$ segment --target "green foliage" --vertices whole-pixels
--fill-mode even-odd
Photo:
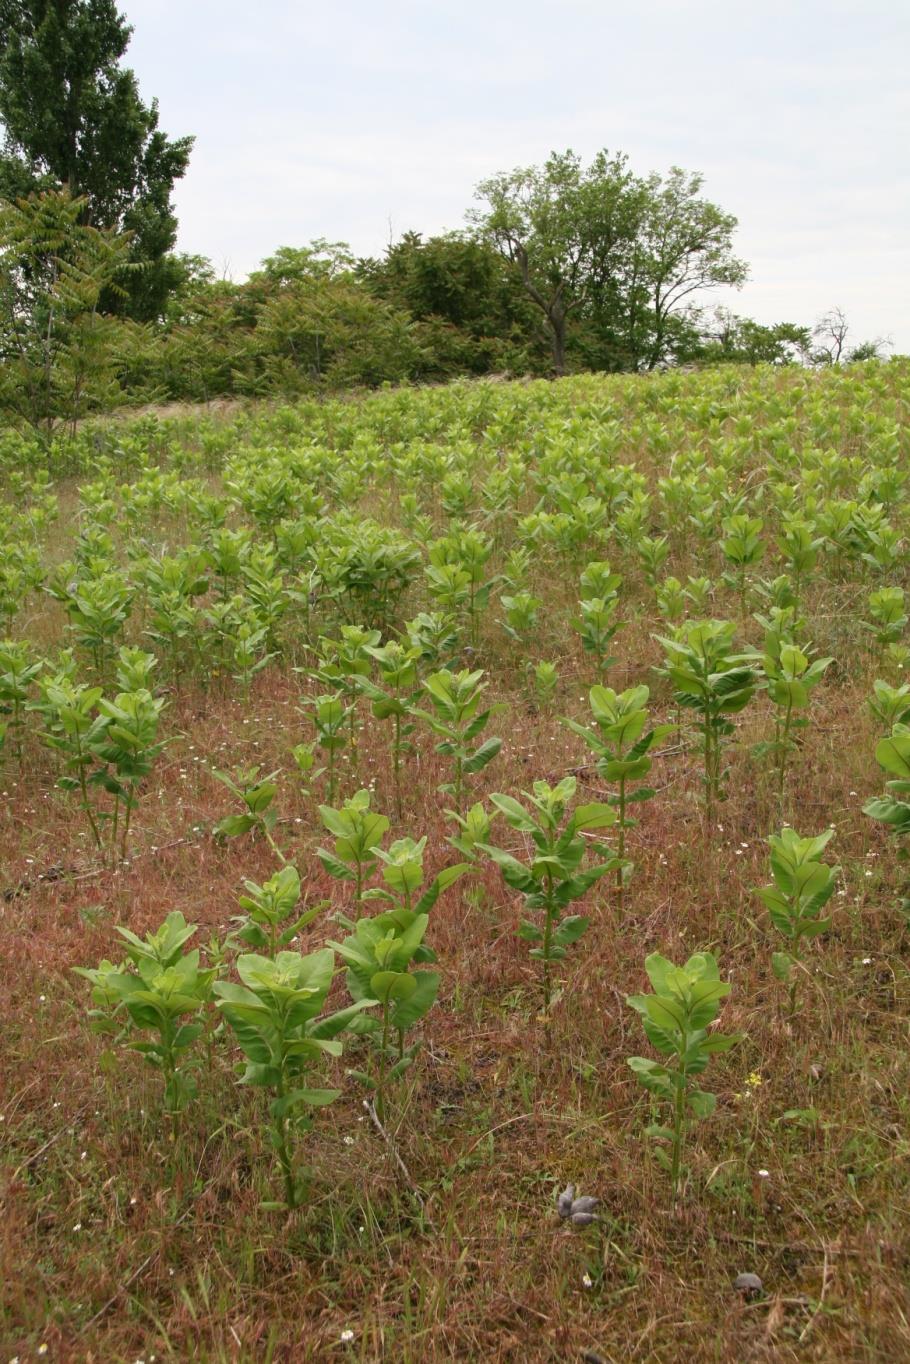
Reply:
[[[782,809],[787,768],[791,755],[798,751],[798,743],[793,737],[793,731],[805,727],[809,721],[797,712],[808,710],[812,691],[819,683],[833,660],[829,657],[810,660],[809,655],[793,643],[782,643],[781,636],[772,631],[766,638],[766,651],[762,657],[762,667],[768,694],[775,708],[775,732],[771,741],[756,745],[756,756],[772,755],[776,761],[778,804]]]
[[[146,689],[118,693],[113,700],[100,697],[97,703],[99,714],[108,722],[93,743],[93,752],[107,767],[91,777],[115,798],[111,824],[111,848],[116,849],[121,806],[124,815],[120,847],[120,858],[126,858],[132,816],[137,803],[139,785],[150,773],[156,759],[166,746],[166,741],[157,741],[159,717],[165,703],[164,698],[154,698]]]
[[[777,541],[780,552],[784,558],[788,573],[793,583],[794,597],[794,608],[798,612],[803,587],[816,565],[819,553],[824,545],[824,538],[815,534],[815,526],[811,523],[798,517],[792,517],[785,521]]]
[[[500,599],[506,617],[501,623],[504,631],[512,639],[521,644],[526,644],[537,628],[540,608],[543,604],[543,600],[527,592],[520,592],[514,595],[503,595]]]
[[[910,724],[910,683],[904,683],[897,687],[893,686],[881,679],[875,679],[873,683],[873,695],[867,699],[867,705],[872,716],[884,730],[886,735],[890,734],[894,727],[898,725],[905,726]]]
[[[567,806],[576,793],[576,778],[564,777],[554,788],[542,781],[534,782],[533,793],[523,792],[530,809],[509,795],[493,794],[490,798],[511,829],[530,837],[534,849],[526,863],[504,849],[485,844],[479,848],[497,864],[507,885],[522,894],[527,912],[543,912],[543,927],[528,919],[520,921],[519,937],[533,944],[529,955],[542,963],[543,1009],[547,1013],[557,997],[552,990],[552,967],[587,930],[589,918],[563,914],[570,904],[582,898],[595,883],[618,864],[616,858],[587,867],[583,866],[588,846],[581,833],[609,828],[616,823],[616,813],[608,804],[594,803],[580,805],[567,815]]]
[[[210,774],[224,785],[245,808],[243,814],[226,816],[215,825],[214,832],[216,838],[227,839],[242,836],[249,833],[263,837],[283,865],[286,859],[273,838],[273,831],[277,822],[277,810],[273,807],[278,788],[274,779],[277,775],[277,771],[261,777],[259,764],[248,768],[240,768],[232,775],[211,767]]]
[[[417,321],[417,335],[427,355],[425,377],[442,380],[463,373],[543,370],[546,359],[538,340],[533,306],[497,250],[458,232],[424,238],[419,233],[407,232],[387,249],[384,259],[360,262],[359,270],[368,288],[387,302],[410,313]]]
[[[352,625],[356,622],[365,622],[374,644],[379,644],[380,633],[389,631],[397,619],[402,599],[418,572],[421,561],[420,551],[413,542],[396,530],[361,518],[350,524],[341,519],[336,522],[323,520],[320,540],[314,548],[317,566],[325,584],[325,589],[340,617]],[[361,637],[361,645],[371,642]]]
[[[441,785],[440,790],[453,796],[457,813],[461,812],[465,778],[484,769],[500,750],[501,738],[489,737],[475,749],[472,742],[484,731],[490,717],[502,709],[501,704],[480,710],[485,683],[481,681],[484,671],[461,670],[457,673],[442,671],[431,675],[422,683],[434,707],[433,714],[414,706],[412,713],[424,721],[441,739],[436,751],[454,759],[454,781]]]
[[[652,586],[656,585],[658,575],[663,569],[669,554],[669,548],[667,536],[653,537],[642,536],[638,541],[636,547],[640,563],[647,582]]]
[[[655,592],[658,610],[665,621],[671,624],[681,619],[686,611],[687,594],[680,580],[674,576],[668,576],[660,583],[655,584]]]
[[[541,661],[533,665],[532,675],[533,679],[534,698],[538,706],[544,710],[549,710],[553,704],[559,680],[558,670],[555,663],[548,661]]]
[[[682,1152],[689,1118],[706,1118],[715,1110],[716,1096],[699,1088],[695,1081],[704,1072],[712,1055],[727,1051],[741,1039],[740,1034],[722,1034],[707,1030],[719,1012],[720,1001],[730,993],[731,985],[720,980],[717,962],[711,953],[696,953],[680,968],[657,952],[646,957],[645,968],[654,993],[627,997],[628,1004],[639,1014],[648,1040],[666,1061],[660,1062],[637,1056],[628,1058],[628,1064],[644,1087],[658,1100],[671,1104],[671,1126],[651,1125],[645,1133],[659,1143],[670,1143],[670,1156],[658,1145],[657,1158],[669,1170],[674,1199],[678,1195]]]
[[[677,704],[695,711],[699,718],[704,759],[704,779],[707,819],[710,825],[716,802],[724,796],[723,742],[735,731],[729,717],[745,708],[753,696],[757,679],[754,670],[747,665],[751,655],[732,652],[736,626],[732,622],[706,620],[687,623],[677,640],[656,636],[666,651],[666,662],[662,670],[672,683]]]
[[[902,838],[910,834],[910,777],[910,731],[902,723],[898,723],[889,737],[881,739],[875,748],[875,757],[880,766],[893,777],[885,783],[888,795],[866,801],[862,808],[864,814],[885,824],[896,837]],[[910,916],[910,895],[905,895],[902,900],[902,910],[905,916]]]
[[[115,406],[122,398],[119,358],[122,338],[119,325],[99,308],[104,295],[119,291],[126,273],[129,238],[85,224],[86,199],[71,197],[68,191],[48,191],[14,203],[0,198],[0,354],[0,410],[7,420],[25,423],[49,440],[58,424],[67,422],[75,435],[77,423],[89,413]],[[2,117],[4,56],[0,25],[0,113]],[[4,158],[0,155],[0,197],[2,193]]]
[[[489,842],[493,824],[499,812],[488,813],[482,802],[476,802],[464,814],[454,811],[446,811],[448,817],[455,822],[459,832],[447,840],[452,846],[472,863],[476,863],[484,845]]]
[[[106,820],[111,828],[108,843],[111,856],[119,855],[126,859],[132,818],[138,799],[139,789],[167,742],[157,739],[159,721],[165,699],[155,697],[144,687],[118,693],[112,700],[104,698],[101,688],[78,683],[69,673],[62,671],[39,678],[40,698],[33,704],[43,718],[42,740],[63,759],[63,772],[56,784],[63,790],[79,790],[81,803],[97,848],[105,847],[100,825]],[[123,650],[118,671],[122,681],[148,679],[152,667],[150,657],[139,650]],[[91,792],[101,789],[114,798],[112,812],[97,810]]]
[[[312,716],[317,735],[316,744],[326,755],[327,797],[330,802],[336,798],[338,779],[337,768],[338,756],[348,743],[345,725],[349,721],[352,708],[344,705],[339,693],[324,693],[312,699]]]
[[[653,174],[643,178],[632,175],[624,156],[598,152],[586,169],[572,152],[552,153],[542,167],[522,168],[490,177],[479,185],[475,196],[486,205],[471,215],[483,239],[492,243],[508,261],[546,322],[556,375],[566,372],[571,326],[577,317],[586,321],[581,344],[598,358],[600,368],[652,369],[671,352],[684,302],[694,288],[742,282],[747,268],[732,255],[731,238],[736,220],[699,196],[702,179],[674,167],[665,179]]]
[[[170,200],[174,182],[185,174],[193,138],[168,139],[158,127],[158,103],[143,104],[134,72],[120,65],[132,31],[112,0],[26,0],[25,4],[4,0],[0,12],[0,113],[7,141],[0,163],[0,195],[13,200],[37,190],[65,187],[82,198],[79,217],[99,228],[128,230],[132,237],[131,260],[136,266],[129,303],[130,314],[143,322],[161,316],[167,295],[183,277],[183,268],[168,255],[176,238],[176,220]]]
[[[733,364],[786,366],[805,361],[809,356],[812,340],[810,327],[787,322],[765,325],[748,318],[738,316],[727,309],[717,308],[708,327],[703,334],[692,358],[708,362]]]
[[[471,648],[477,648],[480,622],[488,606],[495,579],[486,580],[486,567],[493,550],[492,540],[474,527],[437,539],[429,548],[429,562],[426,569],[429,591],[442,607],[466,614]]]
[[[61,790],[79,790],[81,806],[90,827],[95,846],[102,848],[102,838],[89,790],[89,779],[96,762],[95,750],[102,737],[108,722],[106,717],[96,712],[103,689],[77,682],[63,670],[39,679],[40,699],[34,704],[42,718],[44,729],[41,736],[46,745],[61,756],[63,771],[56,783]]]
[[[338,809],[323,805],[318,808],[323,825],[334,838],[334,851],[317,848],[317,855],[325,869],[336,879],[354,882],[353,906],[355,918],[360,914],[365,884],[377,866],[380,845],[390,826],[388,817],[370,810],[370,792],[361,789]]]
[[[570,719],[562,720],[570,729],[581,736],[594,754],[599,775],[615,789],[608,797],[608,803],[617,810],[617,885],[621,895],[626,873],[632,866],[625,860],[625,830],[636,827],[636,821],[627,815],[628,805],[649,800],[655,794],[651,787],[635,784],[648,775],[652,765],[651,748],[674,729],[671,725],[648,726],[649,688],[643,685],[626,689],[621,694],[599,685],[590,690],[590,703],[596,727],[596,732]]]
[[[231,937],[275,959],[279,948],[288,947],[302,929],[314,920],[325,903],[309,908],[299,915],[293,914],[300,900],[301,888],[299,873],[294,865],[286,864],[262,885],[249,881],[244,882],[246,895],[239,897],[239,904],[245,915],[234,917],[238,926]]]
[[[792,828],[786,827],[779,834],[769,836],[771,868],[774,884],[756,890],[768,910],[773,924],[787,941],[787,951],[772,954],[772,966],[775,976],[783,982],[790,982],[789,1011],[791,1019],[795,1013],[798,982],[797,970],[802,960],[802,941],[828,931],[831,918],[820,918],[820,913],[831,897],[840,868],[827,866],[819,858],[833,835],[833,828],[815,837],[800,837]]]
[[[316,782],[326,769],[316,766],[316,741],[308,743],[299,743],[292,748],[291,753],[297,772],[299,789],[303,797],[311,796],[311,783]]]
[[[363,691],[364,680],[368,678],[371,670],[372,658],[369,650],[380,645],[381,631],[352,624],[344,624],[340,627],[338,639],[321,636],[319,642],[321,652],[317,668],[309,673],[314,679],[335,689],[335,693],[349,702],[344,713],[348,723],[347,740],[352,761],[356,766],[358,724],[357,703]],[[319,705],[317,701],[317,728],[321,745],[324,738],[329,740],[328,749],[330,755],[337,750],[331,731],[335,721],[334,711],[330,706],[327,715],[329,726],[324,734],[318,722]]]
[[[440,612],[421,612],[405,625],[409,645],[417,650],[420,662],[434,670],[448,667],[460,650],[459,628],[455,616]]]
[[[365,677],[360,680],[360,688],[372,701],[372,714],[379,720],[391,721],[392,734],[391,747],[397,816],[401,818],[402,808],[401,777],[402,758],[412,750],[409,740],[414,728],[410,720],[410,710],[419,693],[417,682],[417,668],[422,653],[417,646],[407,647],[397,641],[390,641],[384,646],[366,646],[366,651],[378,664],[382,686],[378,686]]]
[[[242,984],[224,981],[215,982],[216,1006],[234,1033],[246,1063],[238,1083],[264,1089],[273,1095],[268,1107],[269,1135],[282,1174],[284,1199],[263,1205],[275,1209],[292,1209],[304,1203],[307,1196],[307,1179],[297,1168],[295,1149],[297,1137],[311,1126],[305,1110],[333,1102],[341,1091],[309,1085],[309,1072],[326,1056],[340,1056],[343,1047],[337,1037],[369,1002],[364,1000],[344,1010],[320,1018],[333,977],[334,953],[327,948],[305,955],[281,950],[274,959],[254,954],[241,955],[235,965]]]
[[[908,620],[905,605],[905,595],[903,589],[896,587],[885,587],[873,591],[868,598],[869,621],[864,623],[866,629],[871,632],[877,644],[882,647],[899,641],[905,631]]]
[[[621,576],[611,571],[607,561],[593,561],[588,563],[580,578],[582,597],[580,604],[581,615],[572,621],[573,626],[580,634],[585,651],[593,654],[603,674],[616,660],[608,654],[610,644],[619,626],[619,622],[615,620],[615,613],[619,598],[618,590],[622,582]]]
[[[344,941],[330,944],[347,965],[347,988],[354,1002],[364,1008],[379,1007],[380,1016],[361,1013],[352,1025],[352,1031],[371,1037],[377,1066],[372,1073],[357,1070],[350,1073],[375,1093],[379,1115],[383,1118],[386,1090],[412,1066],[420,1042],[405,1046],[405,1035],[430,1011],[437,997],[440,979],[438,972],[410,969],[415,963],[435,962],[435,953],[423,942],[430,916],[399,905],[376,916],[361,918]]]
[[[229,629],[224,632],[229,643],[230,657],[233,678],[238,684],[242,697],[248,701],[253,678],[275,657],[275,652],[266,652],[269,640],[269,627],[262,623],[253,611],[238,613],[230,623]]]
[[[173,1113],[197,1094],[192,1050],[205,1025],[197,1018],[210,999],[215,970],[200,970],[198,948],[184,954],[181,949],[196,931],[196,925],[187,925],[180,911],[172,911],[156,931],[148,933],[144,941],[125,928],[116,929],[126,943],[127,960],[117,966],[106,960],[95,969],[75,968],[76,973],[91,981],[94,1009],[90,1015],[96,1030],[113,1036],[144,1057],[164,1078],[165,1107]],[[155,1040],[133,1039],[132,1033],[150,1032],[156,1034]],[[180,1022],[189,1015],[194,1021]]]
[[[763,523],[761,518],[738,514],[723,519],[724,538],[720,542],[721,552],[733,571],[724,578],[737,591],[740,599],[742,617],[746,616],[748,583],[748,570],[756,566],[763,557],[764,543],[761,538]]]
[[[605,674],[616,659],[608,653],[612,640],[620,624],[615,618],[617,598],[596,597],[579,601],[581,615],[572,621],[573,626],[581,636],[584,650],[593,655],[601,672]]]
[[[390,901],[396,907],[420,914],[427,913],[432,909],[441,893],[461,877],[470,868],[466,862],[444,868],[427,887],[423,887],[424,875],[423,862],[427,839],[425,835],[418,842],[409,837],[394,841],[386,851],[377,846],[375,852],[382,865],[383,887],[367,891],[364,898]]]
[[[32,684],[42,671],[43,663],[32,661],[31,650],[27,643],[8,639],[0,642],[0,716],[4,717],[3,727],[5,739],[12,736],[15,747],[15,755],[21,767],[23,755],[22,745],[26,710],[32,691]]]
[[[98,573],[66,582],[73,566],[65,564],[58,568],[55,578],[48,584],[47,591],[64,605],[69,621],[69,626],[78,646],[89,653],[96,676],[104,686],[117,648],[117,640],[123,630],[132,608],[134,593],[127,578],[123,573],[104,564]]]

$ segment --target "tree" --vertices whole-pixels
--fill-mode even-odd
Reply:
[[[323,238],[317,238],[305,247],[278,247],[274,254],[262,260],[260,269],[249,276],[251,284],[260,285],[267,289],[276,285],[285,285],[320,279],[351,277],[356,260],[346,242],[329,242]]]
[[[120,292],[129,273],[129,236],[83,224],[85,203],[63,191],[33,195],[16,205],[0,202],[0,410],[9,417],[22,419],[49,437],[59,419],[75,423],[88,412],[111,406],[120,396],[117,348],[120,330],[130,324],[104,315],[100,307],[102,295]]]
[[[419,369],[421,356],[409,316],[372,297],[364,288],[348,278],[315,277],[272,290],[259,309],[250,347],[257,365],[259,391],[294,394],[314,385],[338,388],[403,381]]]
[[[673,166],[665,181],[653,173],[644,183],[641,201],[643,210],[631,263],[631,277],[628,283],[628,349],[635,368],[654,369],[665,357],[673,318],[681,314],[695,294],[720,285],[740,287],[747,277],[748,266],[732,254],[732,235],[738,220],[700,196],[703,176]]]
[[[492,177],[479,185],[475,195],[489,206],[468,215],[484,237],[493,242],[518,273],[532,300],[544,314],[552,343],[554,372],[565,372],[570,322],[575,324],[588,362],[607,369],[652,369],[667,358],[687,311],[698,292],[720,285],[741,286],[748,268],[732,254],[732,236],[737,220],[700,196],[702,176],[673,167],[665,179],[656,174],[638,178],[628,169],[626,156],[600,151],[585,171],[575,153],[552,154],[542,168],[526,168]]]
[[[797,324],[784,322],[766,325],[749,318],[737,315],[724,308],[717,308],[708,324],[702,325],[699,336],[686,358],[711,362],[726,363],[783,365],[807,361],[811,349],[811,328]]]
[[[548,347],[541,340],[537,311],[511,266],[491,243],[457,231],[424,238],[417,232],[405,232],[399,240],[389,246],[383,259],[368,259],[358,262],[358,275],[374,295],[410,313],[417,323],[421,344],[433,355],[433,376],[445,378],[457,373],[485,373],[495,370],[538,372],[545,368]]]
[[[846,316],[841,308],[834,307],[817,321],[811,335],[817,345],[813,357],[817,365],[838,365],[844,355],[849,326]]]
[[[843,362],[850,363],[872,359],[881,359],[892,344],[891,338],[878,337],[861,343],[849,351],[845,348],[850,326],[844,311],[839,307],[833,307],[818,320],[812,332],[812,338],[817,344],[811,358],[817,366],[836,366]]]
[[[602,292],[617,278],[635,238],[637,222],[635,181],[622,154],[611,158],[606,151],[599,152],[586,172],[579,157],[569,150],[562,154],[552,153],[542,168],[521,168],[494,176],[478,184],[474,197],[488,203],[488,209],[469,212],[469,218],[516,269],[529,296],[544,315],[551,343],[554,373],[565,374],[568,324],[571,316],[581,310],[597,289]]]
[[[108,306],[119,306],[141,321],[161,316],[169,292],[183,278],[180,261],[169,254],[176,238],[176,220],[171,203],[174,182],[185,174],[193,138],[169,139],[158,127],[158,103],[143,104],[134,73],[119,65],[132,31],[112,0],[0,0],[0,118],[5,128],[5,145],[0,160],[0,197],[15,201],[32,192],[66,187],[74,201],[80,202],[83,225],[131,232],[131,261],[142,267],[131,274],[127,300],[107,299]]]

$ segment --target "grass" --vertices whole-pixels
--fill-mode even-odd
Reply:
[[[298,799],[288,750],[308,734],[296,709],[303,683],[288,667],[273,665],[257,678],[246,706],[231,690],[189,683],[170,695],[163,733],[177,736],[157,765],[136,811],[128,866],[100,869],[71,798],[53,788],[50,759],[31,733],[22,774],[7,768],[0,817],[5,893],[0,905],[0,1359],[111,1360],[289,1361],[598,1360],[886,1361],[910,1357],[910,1169],[907,926],[897,909],[902,873],[881,828],[861,815],[862,801],[882,788],[864,702],[879,668],[855,622],[862,585],[820,578],[811,597],[808,638],[838,661],[816,695],[789,783],[787,813],[802,834],[836,824],[829,860],[842,863],[831,932],[806,954],[811,967],[792,1026],[769,957],[780,945],[751,889],[768,881],[766,835],[777,827],[774,773],[748,752],[771,728],[771,707],[760,698],[740,718],[731,756],[730,798],[706,832],[699,802],[699,753],[669,737],[649,779],[658,791],[628,839],[636,869],[619,908],[611,879],[589,895],[590,931],[565,962],[566,990],[546,1026],[540,1022],[538,977],[515,933],[521,905],[490,866],[447,891],[430,916],[442,983],[417,1063],[390,1103],[386,1143],[350,1083],[305,1141],[312,1199],[288,1220],[259,1208],[273,1192],[271,1154],[263,1147],[257,1094],[237,1090],[221,1049],[205,1055],[198,1103],[176,1120],[163,1116],[157,1080],[136,1056],[110,1056],[86,1025],[87,989],[69,970],[115,954],[115,923],[145,933],[175,907],[200,926],[199,943],[226,933],[243,879],[264,880],[275,867],[267,845],[247,838],[216,844],[210,827],[234,806],[207,766],[285,768],[276,838],[301,871],[305,898],[343,907],[348,892],[319,866],[313,803]],[[679,959],[700,948],[713,950],[734,986],[720,1026],[747,1036],[706,1078],[719,1097],[716,1115],[691,1131],[685,1192],[675,1208],[643,1132],[650,1104],[624,1063],[628,1054],[650,1052],[624,996],[644,987],[643,957],[654,949]],[[475,798],[576,772],[585,799],[601,792],[583,745],[558,723],[560,713],[583,718],[593,670],[568,626],[573,577],[546,581],[547,631],[528,653],[558,660],[561,685],[552,711],[539,712],[522,690],[521,653],[488,625],[479,644],[493,699],[510,704],[490,727],[504,738],[502,754],[474,782]],[[419,732],[404,784],[404,810],[389,836],[428,834],[428,873],[455,859],[437,785],[450,775],[429,734]],[[616,564],[627,576],[611,686],[650,681],[656,719],[675,719],[671,700],[649,670],[661,660],[650,593],[631,566]],[[394,797],[385,728],[364,711],[358,770],[344,786],[375,785],[374,807],[393,815]],[[598,1224],[578,1232],[557,1219],[555,1194],[569,1182],[602,1199]],[[49,643],[63,623],[52,603],[31,613],[28,635]],[[742,1270],[759,1274],[765,1293],[749,1300],[732,1288]],[[306,930],[304,949],[335,935],[329,911]],[[678,551],[666,571],[711,572]],[[735,593],[722,593],[714,614],[736,614]],[[68,509],[56,552],[73,530]]]

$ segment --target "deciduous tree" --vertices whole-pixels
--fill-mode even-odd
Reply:
[[[134,72],[120,65],[132,32],[113,0],[0,0],[0,116],[5,132],[5,145],[0,158],[0,196],[14,201],[34,191],[66,188],[79,203],[83,226],[131,231],[131,260],[142,268],[132,273],[128,294],[120,306],[140,321],[160,317],[169,291],[181,281],[181,263],[170,254],[176,238],[176,220],[171,202],[174,183],[185,174],[193,140],[190,136],[171,140],[159,128],[158,103],[143,104]]]

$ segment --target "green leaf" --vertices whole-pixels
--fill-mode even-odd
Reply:
[[[402,1001],[410,999],[416,992],[418,987],[417,982],[412,974],[389,971],[380,971],[373,974],[370,981],[370,988],[380,1002],[395,1000]]]
[[[579,940],[589,926],[589,918],[575,915],[568,917],[561,922],[554,935],[555,942],[561,946],[568,946]]]
[[[462,766],[465,773],[473,774],[483,769],[500,751],[502,740],[498,738],[490,738],[476,750],[474,754],[464,761]]]
[[[697,1117],[703,1119],[711,1115],[715,1111],[717,1099],[714,1094],[695,1089],[687,1092],[688,1104]]]

